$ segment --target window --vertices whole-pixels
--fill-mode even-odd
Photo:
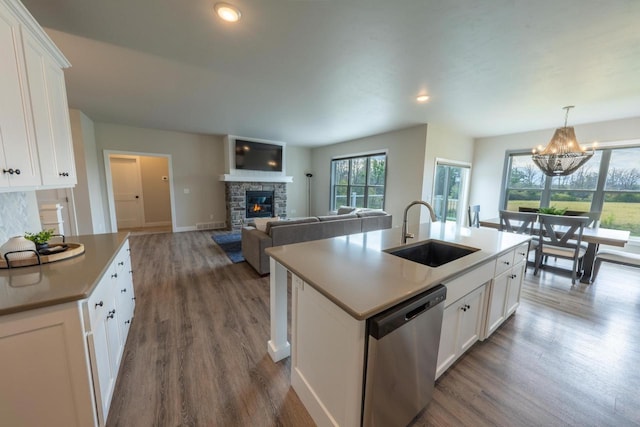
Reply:
[[[441,159],[436,159],[436,165],[432,203],[437,219],[444,222],[448,220],[460,223],[465,223],[466,207],[466,202],[468,195],[468,189],[469,173],[471,165],[467,163],[463,163]]]
[[[384,204],[386,173],[386,154],[379,153],[371,155],[331,160],[331,209],[335,210],[341,206],[351,206],[378,209],[384,209]]]
[[[521,208],[533,208],[553,206],[579,212],[601,212],[600,220],[603,227],[631,231],[631,236],[640,237],[640,146],[634,147],[605,148],[596,151],[593,157],[579,169],[569,176],[547,177],[532,162],[530,153],[507,153],[505,180],[502,207],[515,212]]]

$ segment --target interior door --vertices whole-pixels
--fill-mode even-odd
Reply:
[[[135,156],[115,156],[110,156],[111,172],[116,213],[116,217],[118,229],[143,227],[143,217],[144,219],[141,189],[141,181],[139,157]]]

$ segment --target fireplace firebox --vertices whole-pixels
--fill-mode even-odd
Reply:
[[[274,191],[246,191],[245,196],[246,218],[265,217],[272,217],[274,212]]]

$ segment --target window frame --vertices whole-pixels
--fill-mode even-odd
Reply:
[[[640,193],[640,191],[618,190],[606,190],[606,183],[611,163],[611,157],[616,150],[620,150],[632,148],[640,149],[640,140],[634,140],[632,141],[623,141],[615,143],[606,143],[596,148],[596,151],[601,151],[602,155],[598,171],[597,183],[595,189],[589,190],[572,190],[575,191],[581,191],[593,193],[589,210],[591,212],[603,212],[605,202],[606,194],[619,192],[622,193]],[[531,155],[530,150],[520,149],[515,150],[506,150],[505,153],[500,194],[500,209],[507,209],[509,201],[507,199],[508,191],[513,189],[509,187],[509,180],[513,156],[522,156]],[[553,203],[557,204],[560,202],[555,202],[551,200],[552,192],[557,190],[552,188],[552,183],[553,177],[545,176],[545,182],[543,187],[541,188],[540,207],[548,207]],[[637,236],[631,236],[630,240],[640,240]]]
[[[387,178],[388,172],[388,155],[386,150],[332,157],[330,163],[330,210],[335,211],[340,207],[336,205],[336,187],[345,187],[344,184],[335,184],[334,162],[349,160],[349,168],[347,174],[347,182],[346,186],[347,190],[347,206],[351,205],[349,200],[352,187],[363,188],[363,207],[368,209],[369,201],[369,189],[383,187],[382,202],[382,206],[380,209],[384,210],[386,201]],[[384,156],[385,166],[383,185],[370,185],[369,180],[370,162],[370,158]],[[365,166],[365,181],[364,185],[356,184],[352,184],[352,161],[356,159],[366,159]]]

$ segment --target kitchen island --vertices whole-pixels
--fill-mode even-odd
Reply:
[[[129,251],[128,232],[70,237],[70,241],[83,244],[86,252],[74,257],[46,264],[0,270],[0,361],[0,377],[4,380],[0,391],[0,419],[8,425],[21,426],[59,425],[70,426],[104,426],[126,339],[133,316],[135,301]]]
[[[458,227],[453,223],[421,224],[415,238],[407,244],[433,239],[478,249],[473,253],[438,267],[430,267],[400,258],[383,251],[402,246],[400,229],[383,230],[266,249],[271,258],[271,339],[268,344],[268,350],[274,362],[292,355],[291,384],[318,425],[360,425],[361,420],[367,319],[439,284],[445,284],[447,292],[438,360],[438,376],[477,340],[486,338],[517,308],[524,265],[530,237],[500,232],[491,229]],[[287,270],[292,274],[291,347],[287,339]]]

